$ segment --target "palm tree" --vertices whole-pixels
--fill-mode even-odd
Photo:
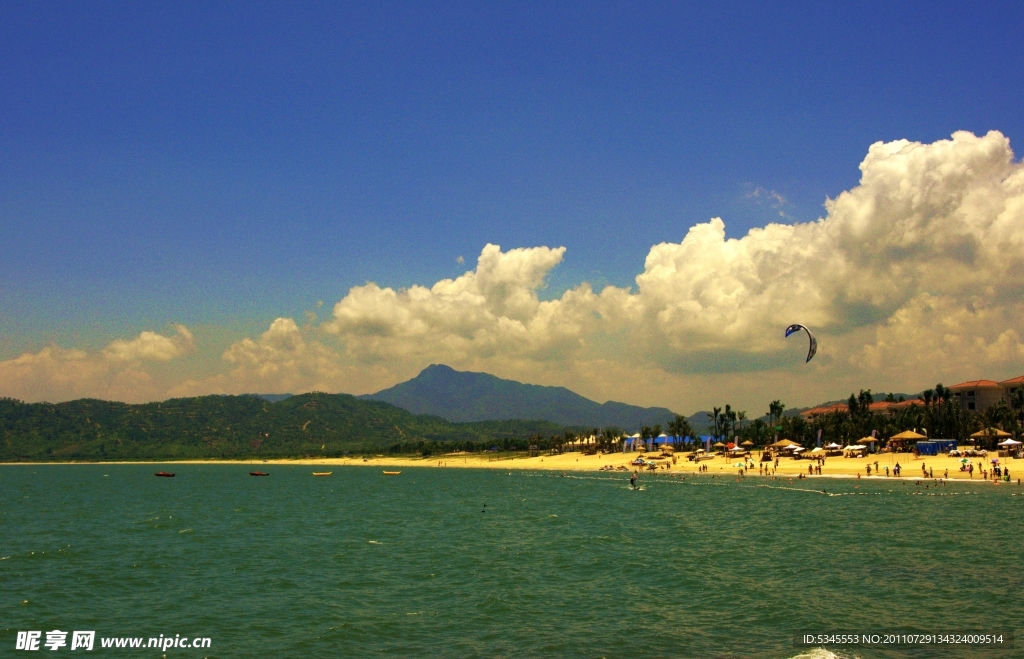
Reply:
[[[712,420],[713,418],[715,434],[716,440],[719,435],[719,423],[721,408],[717,407],[713,407]]]

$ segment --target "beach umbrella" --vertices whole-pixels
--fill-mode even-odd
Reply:
[[[750,441],[751,440],[747,440],[743,442],[742,441],[741,446],[753,446],[755,445],[754,442]]]
[[[921,439],[925,439],[925,435],[922,435],[913,431],[908,430],[892,436],[889,440],[902,440]]]
[[[726,445],[724,443],[720,442],[715,442],[717,443],[713,444],[713,447],[718,448],[724,448]]]
[[[745,465],[744,463],[738,462],[733,464],[734,467],[744,467]]]
[[[964,464],[966,464],[970,462],[969,459],[965,458],[962,458],[960,462]]]
[[[1005,438],[1012,437],[1011,433],[995,428],[990,427],[969,436],[973,438],[977,439],[990,437]]]

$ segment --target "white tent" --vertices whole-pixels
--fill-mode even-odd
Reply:
[[[838,444],[834,442],[829,444],[824,447],[826,449],[838,449],[843,448]]]
[[[1016,446],[1021,445],[1022,442],[1016,441],[1010,438],[999,443],[1000,446]]]

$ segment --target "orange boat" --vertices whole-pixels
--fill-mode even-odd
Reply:
[[[251,476],[267,476],[270,474],[266,472],[257,471],[253,471],[255,472],[249,472],[250,477]]]
[[[155,476],[160,477],[175,477],[175,474],[173,473],[161,471],[162,472],[157,472],[156,471]]]
[[[395,475],[399,475],[403,472],[399,471],[383,471],[383,474],[391,476]]]

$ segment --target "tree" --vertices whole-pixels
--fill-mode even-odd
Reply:
[[[721,408],[717,407],[713,407],[712,419],[714,424],[714,435],[717,441],[719,436],[720,422]]]

